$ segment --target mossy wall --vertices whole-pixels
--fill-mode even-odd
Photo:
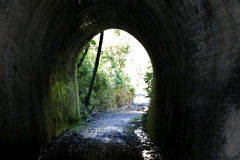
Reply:
[[[75,79],[73,79],[66,74],[62,73],[57,73],[55,74],[50,76],[50,85],[49,94],[44,97],[43,104],[44,110],[43,108],[44,122],[44,129],[46,133],[46,141],[49,142],[51,141],[53,137],[56,137],[60,135],[64,131],[69,128],[74,124],[75,124],[80,120],[80,116],[79,107],[77,103],[77,99],[78,99],[76,92]]]

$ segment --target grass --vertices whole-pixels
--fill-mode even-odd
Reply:
[[[138,116],[133,118],[130,120],[131,125],[133,123],[135,123],[140,120],[142,120],[142,116]]]
[[[127,127],[127,134],[128,136],[132,134],[134,131],[135,130],[139,127],[139,125],[138,121],[142,121],[142,116],[137,116],[139,117],[135,117],[133,118],[129,121],[131,125]]]

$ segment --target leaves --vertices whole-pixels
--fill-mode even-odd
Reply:
[[[107,46],[102,52],[98,69],[91,97],[91,102],[90,107],[94,110],[106,110],[106,109],[118,107],[129,104],[133,101],[135,89],[130,85],[130,79],[123,71],[125,66],[126,60],[126,55],[129,53],[130,47],[128,44],[123,44],[116,46]],[[96,56],[96,48],[97,48],[95,40],[91,40],[87,45],[90,44],[88,52],[81,66],[78,70],[78,75],[77,73],[78,81],[78,86],[80,103],[83,104],[84,98],[87,94],[89,85],[91,78],[95,60]],[[84,51],[83,50],[80,54],[79,58],[80,60]]]
[[[147,97],[150,97],[151,99],[152,93],[152,89],[153,77],[153,73],[151,65],[149,68],[148,66],[148,71],[145,73],[144,80],[147,85],[147,86],[148,87],[144,88],[147,93]]]
[[[120,30],[119,29],[115,29],[114,32],[115,36],[119,36],[118,37],[120,36]]]

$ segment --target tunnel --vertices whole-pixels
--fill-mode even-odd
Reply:
[[[42,146],[48,144],[66,130],[75,124],[74,118],[80,114],[76,78],[76,61],[79,52],[90,39],[97,34],[107,29],[116,28],[127,31],[140,41],[149,54],[153,66],[154,76],[153,94],[147,120],[147,130],[150,137],[162,150],[168,159],[183,159],[206,160],[210,159],[229,160],[240,159],[240,153],[240,57],[240,0],[234,0],[101,0],[63,0],[59,1],[51,0],[32,1],[28,0],[0,0],[0,129],[0,139],[1,151],[17,148],[22,149],[21,154],[32,154],[28,151],[38,150]]]

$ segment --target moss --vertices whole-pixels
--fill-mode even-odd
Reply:
[[[79,121],[80,123],[81,117],[79,114],[73,114],[75,115],[71,115],[69,118],[69,123],[73,125],[78,123]]]
[[[57,137],[58,136],[64,131],[69,128],[73,125],[79,122],[80,118],[80,115],[77,102],[77,98],[75,92],[75,82],[70,77],[66,76],[68,74],[62,73],[57,73],[50,76],[50,88],[43,105],[44,109],[45,131],[47,138],[47,142],[50,142],[53,137]]]
[[[147,132],[152,141],[156,143],[158,142],[158,137],[156,132],[158,124],[157,126],[156,122],[157,124],[157,120],[158,118],[156,117],[159,117],[157,110],[156,106],[157,108],[158,106],[156,104],[157,99],[156,96],[156,87],[155,78],[153,81],[152,96],[149,109],[148,114],[148,118],[146,124]]]

